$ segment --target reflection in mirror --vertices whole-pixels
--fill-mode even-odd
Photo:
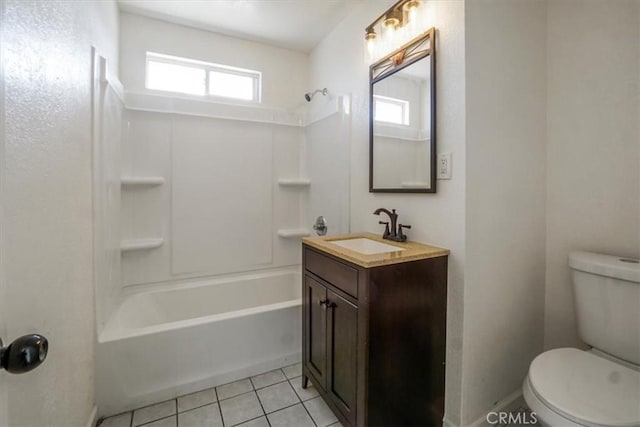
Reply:
[[[435,115],[432,109],[434,105],[433,56],[431,49],[427,49],[423,54],[413,58],[406,58],[405,64],[394,65],[398,61],[393,58],[372,65],[371,103],[370,192],[435,192],[435,132],[433,121]],[[382,72],[375,77],[375,67],[386,66],[389,72]]]

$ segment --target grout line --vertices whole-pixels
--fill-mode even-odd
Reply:
[[[237,397],[255,390],[252,384],[252,386],[251,390],[240,393],[239,394],[224,398],[225,399],[219,399],[219,396],[216,391],[216,397],[218,398],[218,402],[219,402],[231,399],[235,397]]]
[[[248,420],[244,421],[239,424],[235,424],[234,426],[226,426],[225,424],[225,427],[234,427],[239,426],[246,423],[256,420],[263,417],[266,419],[267,418],[265,414],[259,416],[258,417],[252,418]],[[268,418],[267,421],[268,423]]]
[[[223,427],[225,426],[224,419],[222,414],[221,405],[217,391],[217,387],[213,387],[214,393],[216,400],[217,405],[218,403],[218,409]]]
[[[294,393],[297,395],[301,402],[303,402],[315,399],[315,398],[320,396],[318,393],[317,395],[307,398],[308,399],[303,399],[301,395],[299,394],[298,393],[293,385],[292,380],[300,379],[302,377],[301,376],[287,381],[289,382],[291,387],[294,389]],[[314,387],[315,390],[315,387],[311,381],[308,382]],[[309,386],[306,388],[309,389]],[[305,390],[307,389],[302,389]]]
[[[268,387],[270,387],[274,385],[280,384],[289,380],[285,378],[284,380],[278,381],[274,383],[258,388],[257,387],[256,389],[254,385],[254,391],[256,391],[264,389]]]
[[[305,410],[311,419],[315,426],[320,427],[308,410],[306,406],[303,401],[302,405]],[[319,397],[318,395],[317,397]],[[310,400],[312,400],[311,398]]]
[[[208,403],[198,406],[185,410],[175,413],[177,414],[182,414],[206,407],[212,405],[220,403],[218,402],[211,402],[209,403]]]
[[[288,381],[289,380],[300,377],[302,375],[298,375],[292,378],[289,378],[284,370],[286,368],[300,364],[302,363],[300,362],[289,365],[282,368],[280,368],[283,372],[284,374]]]
[[[303,402],[295,392],[295,390],[293,390],[294,392],[294,394],[298,400],[298,402],[275,410],[268,413],[264,410],[264,406],[263,409],[264,413],[265,411],[265,415],[272,414],[279,411],[289,408],[290,408],[299,404],[302,404]],[[262,402],[260,400],[261,406],[262,404]],[[289,386],[292,388],[294,388],[290,386],[292,385]],[[259,395],[258,398],[260,401],[259,397]],[[280,384],[282,383],[277,383]]]
[[[256,391],[273,385],[281,383],[287,380],[287,378],[282,369],[278,369],[264,373],[269,373],[273,372],[277,370],[280,370],[283,375],[285,379],[281,381],[277,381],[277,382],[260,387],[256,387],[253,381],[252,377],[249,378],[252,384],[252,385]],[[259,376],[264,374],[260,374],[253,377]]]
[[[176,424],[177,422],[177,413],[178,415],[177,406],[177,398],[173,398],[175,399],[171,399],[157,403],[145,406],[132,411],[131,412],[131,427],[141,427],[156,421],[162,420],[170,417],[171,416],[176,416]],[[174,401],[175,409],[175,413],[168,416],[163,417],[149,421],[143,424],[139,424],[135,426],[133,424],[133,420],[135,411],[153,406],[160,404],[166,403],[171,401],[173,400]]]
[[[270,423],[267,416],[266,416],[267,414],[261,401],[260,397],[258,396],[256,391],[254,389],[254,392],[262,410],[263,414],[263,415],[267,421],[269,427],[271,427]]]
[[[221,405],[221,401],[218,401],[218,405],[221,418],[221,419],[223,426],[224,427],[226,426],[226,424],[224,420],[224,417],[222,411]],[[217,389],[216,392],[216,397],[218,397],[217,393]]]
[[[177,398],[172,398],[174,399],[169,399],[154,403],[137,408],[131,411],[133,417],[133,412],[143,409],[153,406],[169,402],[173,400],[174,402],[175,400],[176,410],[177,413]],[[166,418],[168,417],[163,417]]]
[[[178,413],[174,414],[164,417],[150,421],[143,424],[140,424],[134,427],[142,427],[147,426],[152,423],[170,418],[171,417],[175,417],[176,419],[176,426],[177,424],[177,417]]]
[[[227,398],[226,398],[218,402],[218,403],[226,401],[232,399],[242,396],[243,396],[250,393],[255,393],[256,391],[257,390],[253,390],[246,392]]]
[[[283,407],[265,414],[266,415],[273,414],[277,412],[283,411],[283,410],[291,408],[297,405],[302,405],[303,402],[297,402],[297,403]]]
[[[300,397],[291,383],[291,381],[301,377],[288,378],[282,367],[253,376],[255,377],[272,372],[279,371],[283,374],[284,379],[257,389],[251,376],[243,379],[186,394],[175,398],[151,404],[129,411],[130,415],[129,427],[141,427],[154,422],[168,418],[172,416],[176,416],[176,426],[178,423],[178,414],[187,412],[217,403],[219,412],[224,426],[226,426],[222,413],[221,402],[253,392],[256,396],[261,406],[263,413],[261,416],[243,422],[251,421],[264,416],[267,420],[270,427],[271,425],[268,419],[267,414],[257,393],[258,390],[262,390],[266,388],[287,382],[294,392],[294,395],[298,398],[299,402],[279,409],[271,412],[269,414],[292,407],[298,404],[302,404],[314,423],[317,425],[304,406],[304,400]],[[175,409],[175,413],[171,415],[136,426],[133,426],[134,412],[152,406],[168,402],[174,400]],[[213,389],[216,401],[212,402],[183,411],[179,411],[177,401],[178,397],[186,396],[208,390]],[[221,399],[216,388],[245,380],[249,380],[252,390],[233,396]],[[293,366],[301,362],[297,362],[285,367]],[[315,397],[306,400],[313,400]],[[113,415],[117,416],[125,413]]]
[[[218,408],[218,412],[220,416],[221,422],[223,426],[224,427],[224,420],[223,418],[220,404],[218,402],[217,406]],[[217,398],[217,395],[216,396]]]
[[[262,387],[257,389],[255,389],[255,391],[262,390],[269,387],[276,385],[281,384],[288,381],[288,380],[284,379],[286,380],[276,382],[276,383],[271,384],[267,386]]]

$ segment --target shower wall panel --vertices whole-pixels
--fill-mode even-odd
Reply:
[[[172,236],[172,274],[218,274],[244,270],[258,266],[269,266],[272,262],[272,224],[273,206],[272,194],[273,172],[272,145],[273,133],[272,126],[258,123],[241,123],[233,121],[181,116],[174,118],[172,140]]]
[[[305,149],[306,173],[312,182],[312,186],[305,204],[307,208],[307,223],[312,224],[317,216],[323,215],[328,223],[328,234],[341,234],[349,232],[349,172],[351,129],[350,115],[341,112],[337,112],[308,125],[305,129]]]
[[[195,277],[211,276],[299,264],[298,240],[278,238],[277,229],[301,227],[301,191],[277,186],[278,178],[294,178],[300,176],[300,146],[303,140],[303,128],[278,124],[213,118],[169,113],[127,111],[123,152],[123,176],[159,176],[165,179],[164,185],[124,188],[122,205],[123,239],[161,238],[165,242],[160,248],[122,253],[123,286],[155,283]]]
[[[95,256],[95,276],[98,332],[100,331],[117,304],[120,294],[121,284],[120,223],[119,219],[121,206],[120,185],[121,134],[124,105],[110,84],[94,86],[95,111],[94,122],[94,176]]]

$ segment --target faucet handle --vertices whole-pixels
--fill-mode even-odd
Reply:
[[[407,240],[407,237],[402,231],[403,228],[407,229],[411,229],[411,225],[407,225],[399,224],[398,227],[398,241],[403,242]]]
[[[385,230],[382,237],[385,239],[390,236],[389,222],[381,221],[379,221],[379,224],[381,224],[385,225]]]

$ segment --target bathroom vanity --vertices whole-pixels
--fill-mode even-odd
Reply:
[[[370,233],[341,236],[305,238],[302,245],[303,267],[303,388],[309,379],[344,426],[431,426],[442,425],[444,410],[447,268],[449,250],[411,242],[390,242]]]

